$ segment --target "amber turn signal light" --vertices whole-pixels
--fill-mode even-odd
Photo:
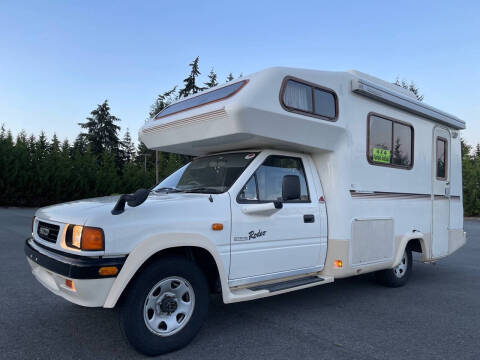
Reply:
[[[108,266],[110,267],[101,267],[98,272],[99,272],[99,275],[104,276],[112,276],[117,274],[118,272],[118,271],[117,267],[113,266]]]
[[[74,291],[76,291],[76,290],[73,280],[69,279],[65,279],[65,286]]]
[[[343,267],[343,263],[342,260],[335,259],[334,262],[334,267],[337,268],[341,268]]]
[[[213,224],[212,225],[212,230],[217,231],[223,230],[223,224],[219,223],[215,223]]]
[[[103,230],[99,228],[88,227],[84,227],[82,232],[81,241],[81,249],[89,251],[104,251],[104,237]]]

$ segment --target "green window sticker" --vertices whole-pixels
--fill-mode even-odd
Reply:
[[[389,164],[391,155],[390,154],[390,150],[387,150],[379,148],[373,148],[373,160],[374,162],[385,163]]]

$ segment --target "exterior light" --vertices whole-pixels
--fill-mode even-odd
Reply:
[[[69,279],[65,279],[65,286],[73,291],[76,291],[75,285],[73,281],[74,280]]]
[[[104,251],[104,239],[103,230],[99,228],[88,227],[84,227],[82,232],[81,241],[81,249],[91,251]]]
[[[68,225],[65,237],[65,243],[68,247],[88,251],[104,251],[104,234],[102,229],[98,228],[76,225]]]
[[[107,267],[101,267],[98,272],[99,272],[99,275],[104,276],[113,276],[117,274],[118,272],[118,268],[115,266],[109,266]]]
[[[223,224],[219,223],[216,223],[212,224],[212,230],[216,231],[220,231],[223,230]]]

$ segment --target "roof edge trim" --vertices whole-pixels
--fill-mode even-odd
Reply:
[[[454,116],[427,105],[398,92],[398,93],[379,85],[361,78],[351,80],[352,91],[376,100],[410,112],[427,118],[443,124],[458,130],[462,130],[466,128],[464,121]]]

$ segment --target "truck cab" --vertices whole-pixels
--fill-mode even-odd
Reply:
[[[270,150],[251,150],[224,153],[197,158],[153,189],[160,193],[190,192],[211,194],[212,204],[219,202],[230,214],[230,220],[219,224],[227,234],[227,250],[223,260],[229,275],[228,280],[229,286],[235,286],[310,272],[318,272],[323,268],[327,246],[327,228],[325,204],[321,186],[310,156],[304,154]]]

